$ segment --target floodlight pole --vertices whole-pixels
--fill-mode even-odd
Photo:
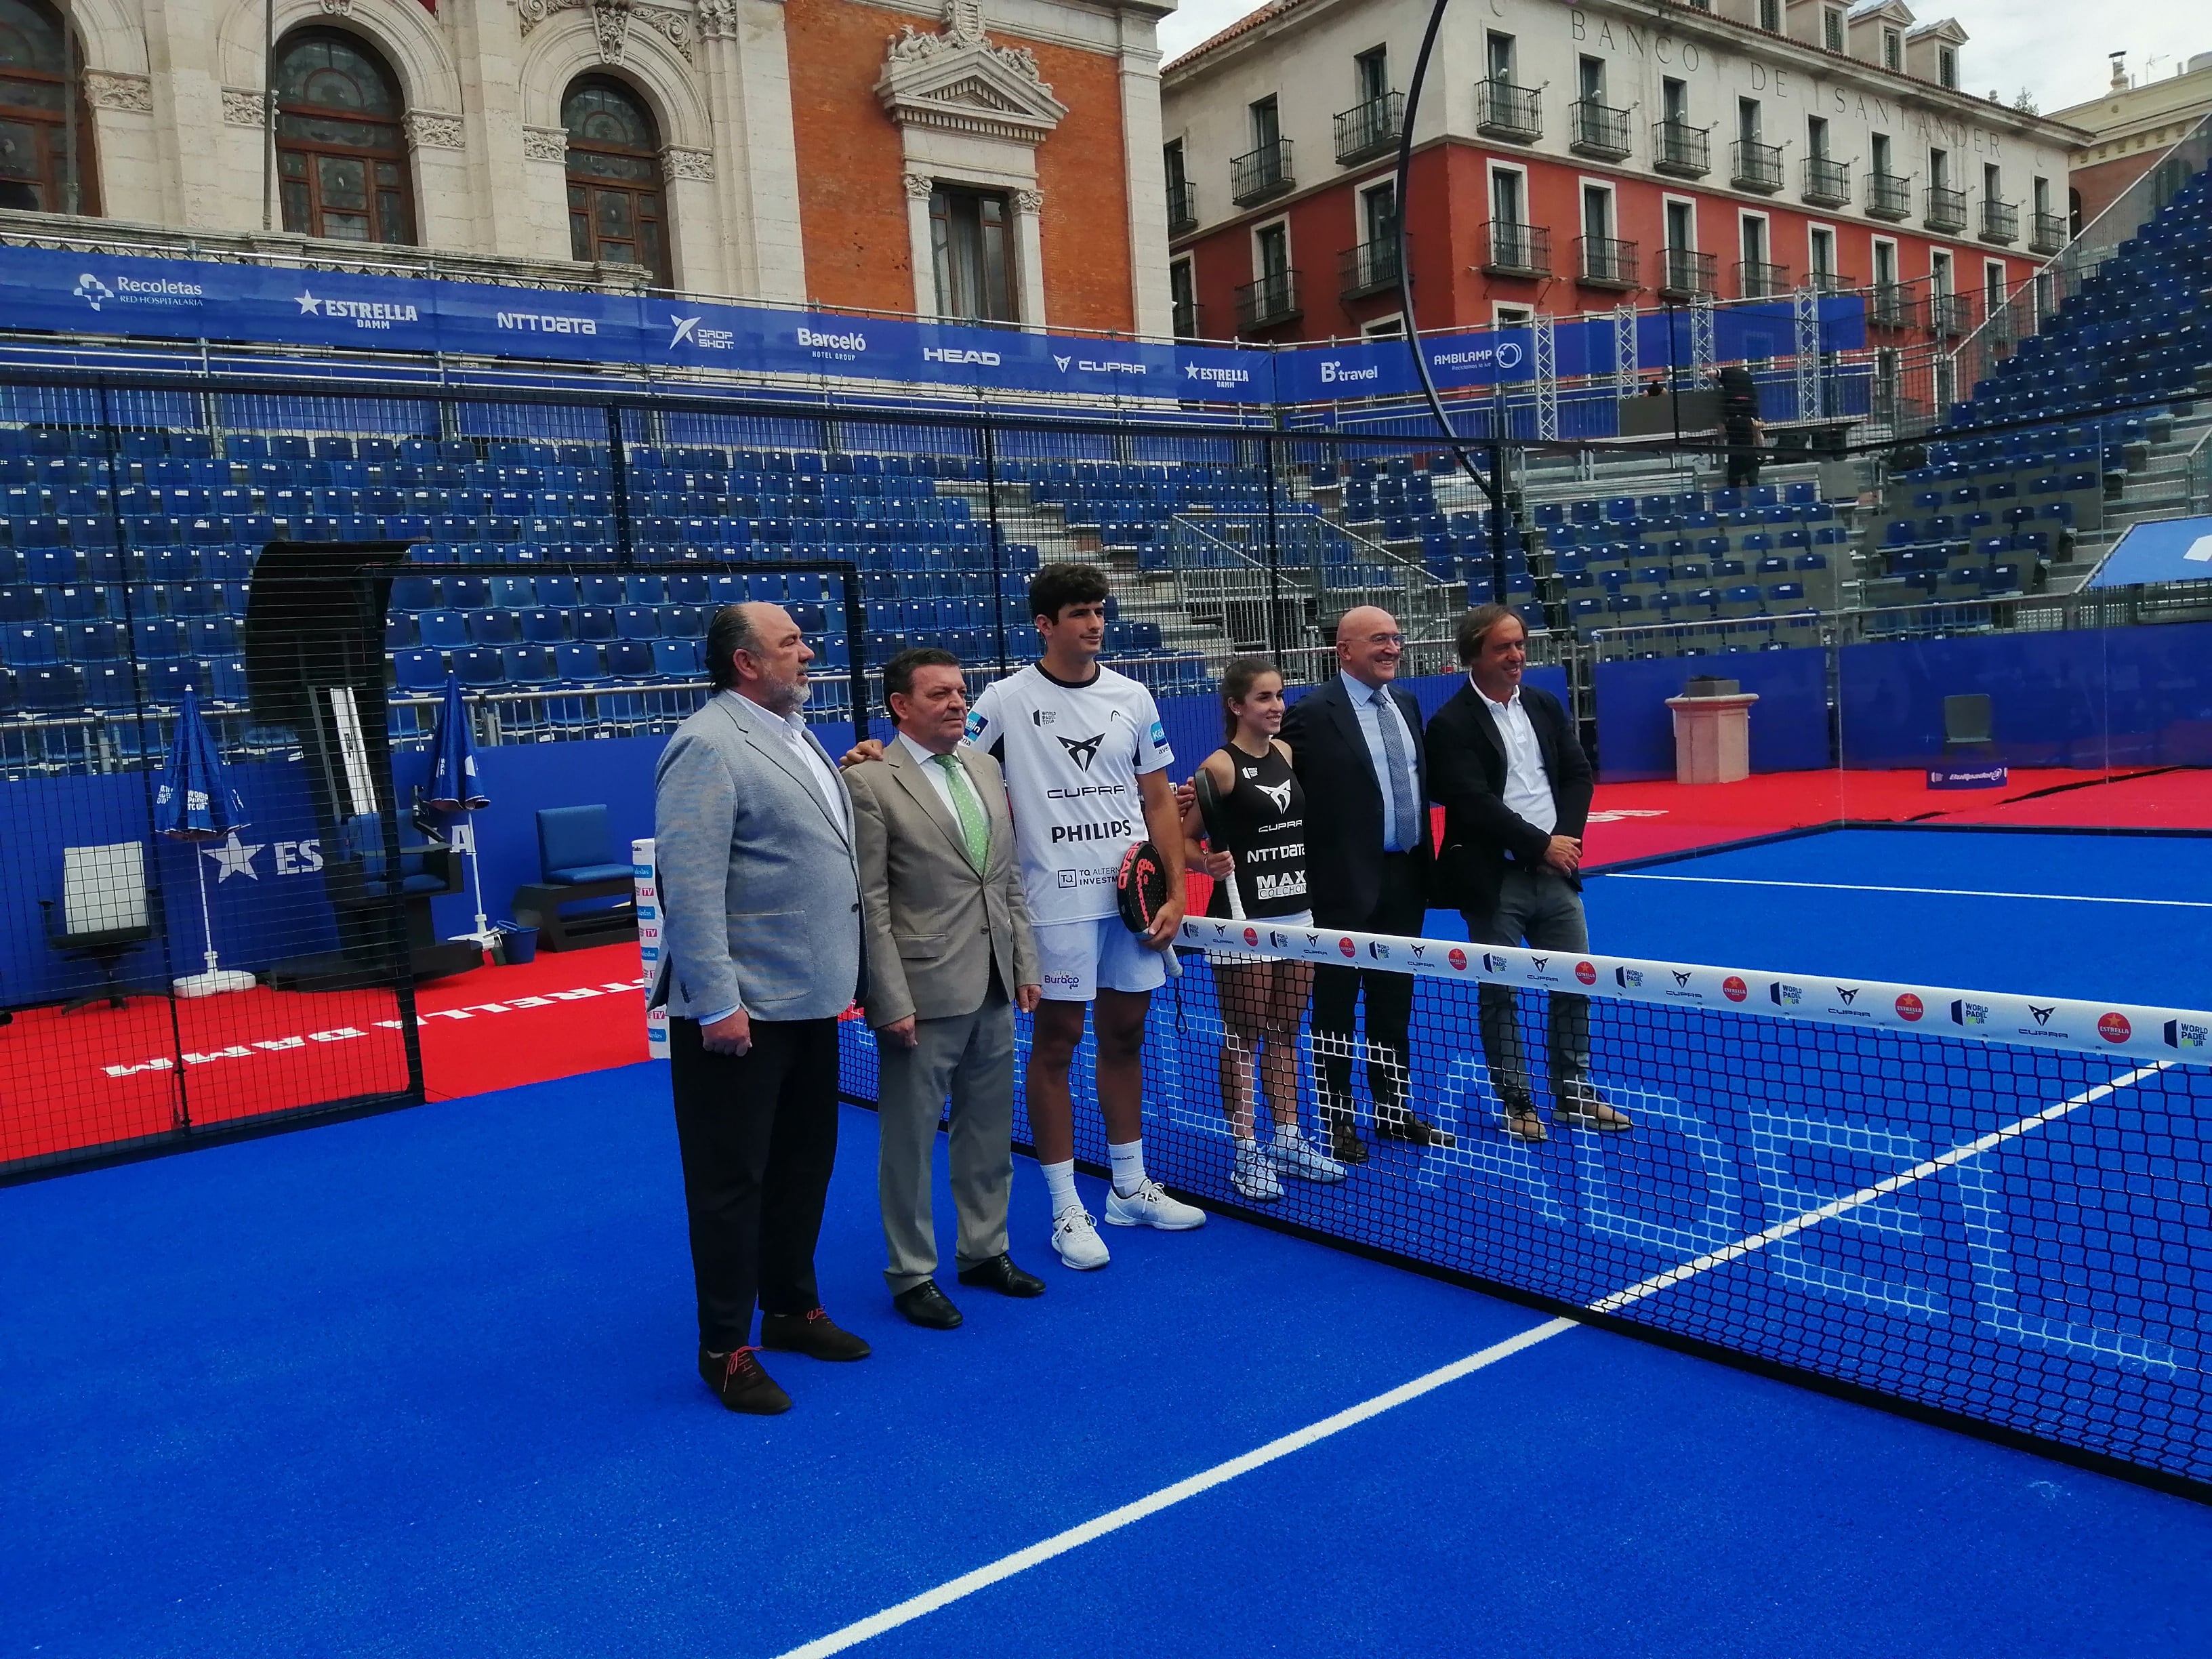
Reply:
[[[275,0],[264,0],[264,175],[262,227],[264,233],[273,230],[273,207],[276,137],[276,94],[275,83],[274,36]]]

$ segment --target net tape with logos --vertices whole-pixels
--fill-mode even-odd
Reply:
[[[1154,996],[1146,1050],[1146,1152],[1150,1172],[1200,1202],[1259,1209],[1311,1231],[1939,1410],[2212,1491],[2212,1425],[2205,1422],[2205,1331],[2212,1322],[2212,1071],[2206,1068],[2211,1013],[1322,930],[1194,919],[1181,934],[1192,969]],[[1255,1206],[1230,1184],[1235,1150],[1221,1096],[1225,1028],[1213,969],[1238,951],[1412,977],[1413,1006],[1407,1052],[1301,1029],[1298,1119],[1310,1144],[1329,1146],[1316,1090],[1317,1063],[1334,1052],[1355,1061],[1352,1110],[1370,1158],[1337,1184],[1284,1179],[1280,1200]],[[1522,1047],[1540,1103],[1550,1105],[1546,998],[1589,998],[1591,1081],[1635,1127],[1607,1134],[1551,1122],[1541,1144],[1508,1135],[1479,1029],[1482,985],[1513,988]],[[1455,1142],[1420,1148],[1375,1134],[1373,1075]],[[1104,1161],[1087,1041],[1073,1069],[1079,1157]],[[846,1089],[858,1099],[873,1096],[874,1046],[856,1020],[847,1025]]]

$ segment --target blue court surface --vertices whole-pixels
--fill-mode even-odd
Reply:
[[[1051,1285],[1034,1304],[959,1291],[966,1328],[922,1333],[895,1318],[880,1281],[872,1115],[850,1108],[820,1257],[826,1305],[878,1348],[857,1366],[769,1357],[798,1405],[768,1421],[725,1414],[698,1384],[677,1159],[664,1076],[647,1065],[1,1191],[0,1655],[781,1656],[803,1648],[890,1655],[1325,1654],[1791,1656],[2199,1655],[2211,1651],[2212,1509],[1595,1330],[1574,1326],[1200,1492],[846,1649],[819,1638],[1549,1322],[1528,1310],[1226,1218],[1180,1237],[1109,1231],[1112,1267],[1079,1277],[1049,1261],[1041,1181],[1025,1160],[1016,1172],[1014,1250]]]

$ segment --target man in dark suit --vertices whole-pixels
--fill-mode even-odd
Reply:
[[[1320,928],[1418,935],[1425,921],[1431,848],[1421,717],[1413,696],[1393,684],[1405,643],[1395,618],[1379,608],[1364,605],[1344,615],[1334,633],[1339,675],[1313,689],[1289,709],[1281,731],[1307,799],[1306,842],[1310,867],[1316,872],[1312,910]],[[1360,1164],[1369,1156],[1354,1127],[1351,1079],[1354,1052],[1364,1052],[1376,1135],[1419,1146],[1455,1143],[1410,1110],[1408,1038],[1413,984],[1405,971],[1324,965],[1316,969],[1311,1019],[1322,1106],[1337,1160]],[[1363,988],[1366,997],[1364,1050],[1357,1037],[1356,1010]]]
[[[1468,612],[1457,630],[1457,649],[1470,680],[1431,720],[1425,736],[1433,798],[1445,807],[1443,841],[1437,861],[1437,896],[1462,910],[1471,941],[1574,954],[1589,948],[1579,878],[1580,847],[1594,790],[1591,768],[1564,708],[1550,693],[1521,684],[1526,653],[1526,628],[1511,609],[1492,603]],[[1580,994],[1550,994],[1549,1046],[1556,1122],[1604,1131],[1626,1130],[1631,1121],[1604,1100],[1590,1082],[1588,1000]],[[1547,1137],[1522,1054],[1513,989],[1486,982],[1479,992],[1480,1035],[1492,1080],[1504,1103],[1508,1131],[1526,1142]]]

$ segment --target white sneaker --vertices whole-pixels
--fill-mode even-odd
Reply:
[[[1267,1154],[1279,1172],[1292,1178],[1319,1183],[1332,1183],[1345,1181],[1347,1172],[1345,1164],[1321,1153],[1311,1143],[1303,1139],[1287,1143],[1278,1141],[1269,1145]]]
[[[1054,1217],[1051,1239],[1052,1246],[1065,1266],[1073,1270],[1085,1271],[1103,1268],[1111,1259],[1098,1234],[1092,1218],[1079,1206],[1073,1206]]]
[[[1147,1177],[1134,1194],[1125,1197],[1117,1191],[1109,1192],[1103,1218],[1108,1224],[1121,1226],[1148,1226],[1164,1231],[1184,1231],[1203,1226],[1206,1218],[1205,1212],[1170,1197],[1155,1182]]]
[[[1236,1150],[1231,1182],[1234,1190],[1243,1198],[1260,1203],[1279,1200],[1284,1193],[1273,1161],[1257,1145],[1248,1147],[1240,1146]]]

